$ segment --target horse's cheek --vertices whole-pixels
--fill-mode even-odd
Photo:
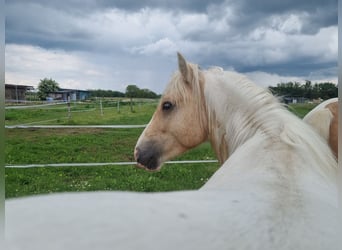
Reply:
[[[190,148],[194,147],[203,142],[205,137],[204,132],[199,125],[200,124],[189,124],[186,126],[182,126],[181,131],[183,132],[179,133],[179,138],[181,142],[182,140],[182,144],[188,148]]]

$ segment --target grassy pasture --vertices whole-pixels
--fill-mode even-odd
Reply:
[[[133,108],[133,112],[130,111],[129,103],[121,101],[118,108],[117,101],[119,100],[102,101],[102,110],[99,102],[79,103],[72,103],[70,106],[70,116],[69,113],[67,104],[54,105],[50,106],[45,106],[38,108],[16,109],[7,109],[5,113],[5,124],[8,125],[36,124],[43,125],[100,125],[118,124],[119,125],[123,124],[136,125],[147,124],[157,105],[157,101],[147,101],[147,100],[134,103]]]
[[[197,189],[202,186],[219,167],[218,163],[205,163],[203,164],[175,164],[165,165],[160,172],[151,173],[131,166],[113,166],[63,167],[49,167],[23,168],[18,169],[10,168],[5,168],[6,198],[16,197],[55,192],[78,191],[113,190],[141,191],[147,192]],[[62,163],[102,162],[120,162],[133,161],[133,149],[136,142],[143,129],[85,129],[6,129],[6,142],[5,157],[6,165],[35,164]],[[6,125],[37,123],[38,124],[100,124],[147,124],[156,108],[157,102],[148,103],[136,104],[132,114],[129,105],[122,105],[119,113],[115,105],[103,105],[103,116],[101,113],[97,103],[76,104],[76,106],[71,106],[72,114],[68,120],[66,107],[56,105],[37,109],[6,109]],[[205,143],[174,160],[199,160],[216,159],[209,143]],[[298,105],[292,105],[289,109],[302,118],[314,105]]]
[[[299,117],[302,118],[311,110],[318,104],[306,103],[302,103],[304,104],[292,104],[288,106],[289,111],[290,111]]]

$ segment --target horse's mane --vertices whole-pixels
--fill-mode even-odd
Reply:
[[[269,90],[260,87],[244,76],[235,72],[220,71],[222,72],[210,70],[210,74],[218,74],[222,75],[219,79],[224,83],[219,86],[225,86],[225,90],[221,89],[220,93],[227,91],[231,92],[231,96],[243,101],[239,108],[245,112],[248,112],[247,119],[243,120],[239,119],[235,120],[239,131],[234,131],[230,134],[244,135],[246,137],[255,132],[260,131],[265,135],[274,140],[279,140],[293,148],[297,151],[304,157],[312,157],[312,168],[322,175],[331,178],[335,178],[337,167],[336,160],[332,154],[330,149],[325,141],[308,125],[287,110]],[[222,107],[222,103],[218,105],[220,98],[213,96],[213,92],[208,91],[206,96],[208,105],[214,105],[217,107]],[[241,144],[245,138],[239,138],[238,135],[236,144]],[[221,116],[230,107],[224,107],[221,111]],[[230,117],[234,123],[234,117]],[[210,88],[208,82],[208,90]],[[218,111],[216,107],[215,111]]]
[[[223,163],[227,158],[236,148],[226,148],[226,135],[233,141],[233,145],[237,147],[242,144],[256,133],[260,132],[265,136],[272,140],[285,143],[290,147],[299,152],[298,154],[309,159],[312,164],[312,168],[321,175],[329,178],[335,178],[337,167],[336,161],[330,149],[320,136],[308,125],[287,110],[270,91],[255,84],[245,76],[235,72],[225,71],[217,67],[202,72],[197,65],[188,63],[193,75],[191,84],[192,94],[196,98],[191,98],[191,100],[196,102],[198,109],[198,113],[206,116],[199,119],[205,124],[209,118],[209,124],[208,133],[218,133],[216,139],[220,145],[223,143],[224,147],[218,147],[218,154],[219,160]],[[180,101],[186,102],[190,100],[190,95],[188,93],[181,74],[176,72],[173,76],[172,80],[173,84],[169,84],[166,92],[176,93]],[[214,131],[217,126],[224,126],[221,124],[212,124],[215,123],[221,123],[228,120],[237,125],[230,127],[232,131]],[[225,115],[235,113],[234,117],[225,117]],[[239,112],[230,112],[234,108],[239,109]],[[217,117],[222,117],[226,120],[218,120]],[[217,84],[213,83],[215,77]],[[235,101],[234,105],[229,105]]]

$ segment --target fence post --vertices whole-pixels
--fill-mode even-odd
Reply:
[[[103,112],[102,99],[100,99],[100,108],[101,116],[103,116]]]
[[[68,113],[68,118],[70,121],[71,115],[71,108],[70,101],[70,97],[69,95],[67,99]]]

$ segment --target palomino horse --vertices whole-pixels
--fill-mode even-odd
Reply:
[[[245,207],[241,206],[239,211],[235,210],[233,201],[225,208],[237,219],[234,224],[227,223],[226,229],[221,229],[226,232],[228,241],[237,249],[241,249],[238,242],[246,240],[253,243],[255,249],[334,249],[336,238],[337,198],[337,163],[326,142],[309,126],[288,111],[267,91],[257,86],[244,76],[234,72],[226,72],[219,68],[201,71],[197,65],[186,62],[182,55],[178,54],[179,71],[174,74],[150,122],[138,140],[135,150],[135,157],[139,166],[148,170],[158,170],[164,162],[196,146],[205,141],[209,140],[222,166],[200,190],[219,190],[227,193],[226,199],[230,199],[234,190],[240,194],[237,202],[245,202]]]
[[[318,133],[328,142],[336,158],[338,157],[338,98],[332,98],[323,102],[317,106],[306,115],[303,120],[315,128]]]
[[[151,170],[158,170],[163,162],[207,140],[211,142],[220,161],[223,165],[200,190],[156,193],[112,192],[102,192],[57,194],[6,200],[6,249],[45,250],[69,249],[172,250],[220,250],[224,249],[273,250],[306,250],[339,249],[338,217],[336,179],[337,164],[326,142],[308,125],[285,110],[270,93],[258,87],[241,75],[216,69],[201,71],[196,65],[188,63],[179,55],[179,69],[172,78],[151,121],[142,134],[135,149],[135,155],[141,167]]]

